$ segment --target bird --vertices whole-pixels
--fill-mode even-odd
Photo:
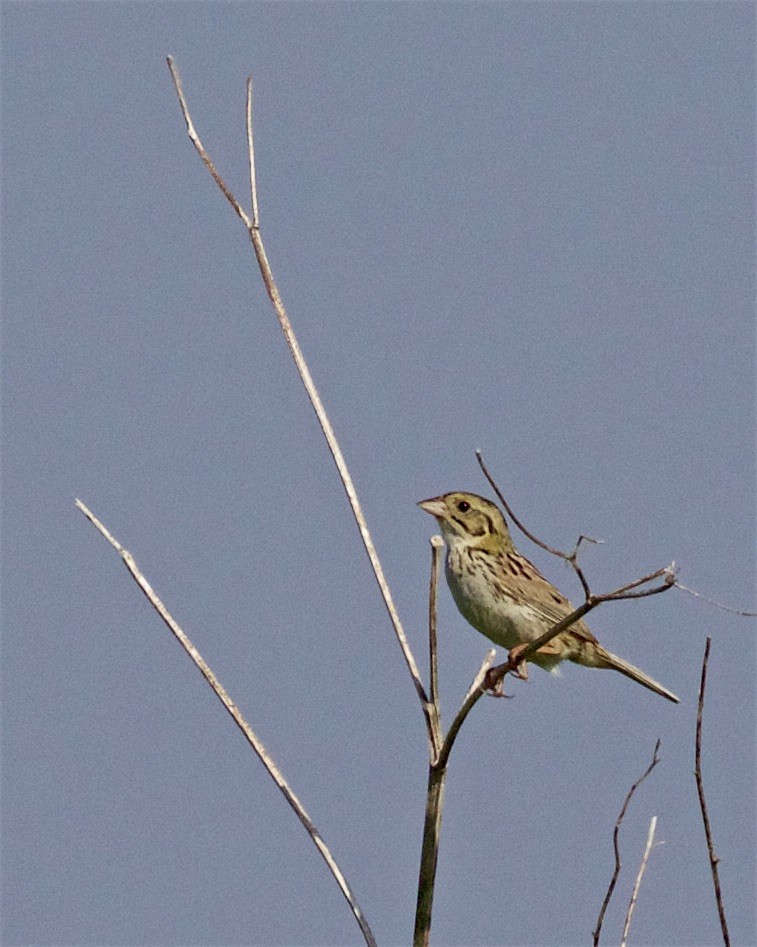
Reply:
[[[445,570],[448,586],[459,611],[472,626],[495,644],[511,651],[511,658],[575,610],[567,598],[541,574],[533,564],[515,548],[504,516],[496,505],[482,496],[465,492],[450,492],[418,503],[419,507],[436,518],[447,548]],[[561,662],[567,660],[589,668],[613,669],[672,702],[681,703],[677,696],[637,667],[604,649],[582,620],[578,620],[527,659],[545,670],[555,672]]]

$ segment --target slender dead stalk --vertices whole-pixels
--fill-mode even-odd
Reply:
[[[438,751],[429,761],[426,804],[421,851],[413,945],[417,947],[426,947],[429,943],[435,883],[449,754],[449,749],[444,756]],[[437,645],[437,618],[436,609],[439,566],[443,548],[441,537],[435,536],[431,538],[432,552],[429,591],[429,632],[430,686],[435,714],[435,731],[438,736],[440,751],[442,746],[441,717],[438,686]],[[480,668],[466,697],[480,685],[496,654],[492,648]],[[462,718],[456,725],[455,734],[462,723]]]
[[[475,676],[462,705],[445,738],[438,759],[430,761],[429,766],[426,805],[421,853],[413,943],[414,947],[428,947],[430,936],[433,903],[446,779],[450,752],[456,737],[468,713],[483,692],[483,683],[494,658],[495,651],[491,648]]]
[[[429,613],[428,617],[429,635],[429,694],[435,713],[436,756],[441,746],[441,719],[438,680],[437,608],[437,595],[439,570],[445,544],[440,536],[432,536],[430,542],[432,549],[431,570],[429,588]]]
[[[657,817],[653,816],[650,823],[647,840],[638,872],[634,884],[631,897],[626,914],[620,947],[626,947],[631,920],[637,901],[642,879],[646,869],[652,849],[655,847],[654,838],[657,822]]]
[[[713,839],[704,790],[701,767],[702,724],[707,673],[711,643],[711,638],[707,637],[702,666],[698,702],[695,744],[695,776],[699,801],[703,822],[714,889],[723,940],[726,947],[730,947],[730,939],[721,891],[718,866],[719,860],[715,853]]]
[[[259,214],[256,179],[256,167],[254,151],[253,126],[252,101],[253,90],[252,77],[247,78],[246,89],[246,119],[245,123],[247,136],[248,158],[248,166],[250,183],[252,218],[251,224],[254,229],[259,229]]]
[[[432,703],[427,694],[397,611],[343,454],[293,329],[274,279],[259,229],[252,124],[252,87],[249,79],[247,86],[247,137],[253,212],[251,218],[241,206],[220,175],[197,134],[187,104],[178,70],[171,56],[167,60],[189,137],[210,174],[247,229],[266,290],[339,474],[394,631],[423,710],[427,731],[430,758],[436,754],[436,747]]]
[[[440,767],[432,762],[429,766],[426,805],[419,875],[413,943],[414,947],[428,947],[430,936],[433,903],[444,799],[444,794],[447,772],[446,766]]]
[[[651,762],[644,772],[631,787],[627,794],[615,824],[613,835],[613,845],[615,864],[613,873],[599,913],[596,927],[593,933],[593,947],[598,947],[604,918],[615,888],[621,869],[621,863],[619,843],[619,837],[620,829],[632,798],[639,786],[648,777],[659,762],[658,753],[661,743],[659,738],[655,745]]]
[[[262,743],[191,641],[168,611],[138,567],[133,557],[79,499],[74,502],[79,509],[120,555],[127,569],[149,601],[205,678],[239,728],[307,832],[323,859],[349,905],[368,947],[376,947],[376,942],[355,896],[330,851],[301,802],[287,782]]]

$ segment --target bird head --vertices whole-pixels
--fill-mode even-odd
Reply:
[[[465,544],[490,551],[509,550],[513,548],[508,528],[503,515],[495,504],[481,496],[463,492],[451,492],[418,503],[419,507],[436,518],[446,543],[451,548],[458,544]]]

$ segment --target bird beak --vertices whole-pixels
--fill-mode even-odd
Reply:
[[[446,514],[446,505],[441,497],[437,497],[422,501],[417,504],[424,511],[438,518],[444,518]]]

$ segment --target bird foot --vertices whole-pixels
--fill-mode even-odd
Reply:
[[[508,661],[513,667],[512,674],[519,679],[524,681],[528,681],[528,672],[526,662],[519,657],[528,646],[528,643],[521,643],[510,650],[508,654]]]
[[[489,695],[498,698],[504,698],[511,699],[514,695],[504,693],[504,675],[496,668],[492,668],[487,673],[485,680],[486,691]]]

